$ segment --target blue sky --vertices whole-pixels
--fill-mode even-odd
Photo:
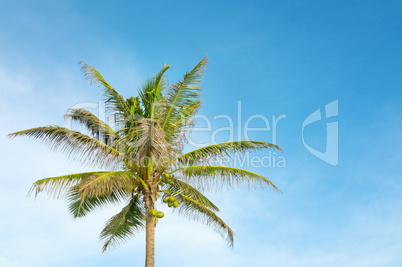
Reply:
[[[37,179],[69,173],[92,170],[49,150],[45,145],[26,138],[11,140],[5,136],[13,131],[51,124],[64,125],[63,116],[67,109],[77,104],[99,103],[99,88],[90,85],[82,76],[78,62],[83,61],[97,68],[109,82],[126,97],[135,95],[142,80],[154,74],[166,63],[173,65],[167,74],[171,82],[178,80],[204,56],[208,54],[209,62],[203,85],[204,106],[199,112],[211,120],[213,129],[227,126],[227,121],[212,118],[223,114],[232,118],[237,132],[237,124],[243,127],[248,117],[258,114],[268,117],[284,115],[277,128],[277,143],[284,151],[285,168],[257,168],[253,170],[268,177],[282,190],[283,195],[267,190],[240,188],[208,195],[221,209],[220,215],[235,231],[235,247],[231,250],[220,237],[207,227],[175,216],[166,211],[167,217],[157,228],[156,266],[402,266],[402,168],[401,160],[402,138],[402,105],[401,1],[113,1],[3,1],[0,19],[0,155],[3,168],[0,191],[0,266],[143,266],[145,237],[140,234],[118,249],[102,255],[98,235],[106,220],[121,208],[117,207],[95,213],[84,220],[73,220],[68,213],[65,202],[42,195],[35,200],[25,196],[31,185]],[[304,128],[305,141],[314,149],[325,151],[326,123],[339,122],[339,163],[333,166],[313,156],[304,146],[302,140],[302,123],[309,115],[334,100],[339,100],[339,115],[319,121]],[[272,132],[252,132],[249,137],[272,143]],[[211,132],[193,134],[197,140],[210,141]],[[227,140],[228,132],[217,134],[218,141]],[[241,104],[242,121],[237,118],[239,100]],[[262,120],[254,120],[250,125],[262,127]]]

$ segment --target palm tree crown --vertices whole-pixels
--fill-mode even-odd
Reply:
[[[107,113],[116,117],[113,125],[109,125],[90,112],[84,109],[70,109],[64,117],[86,126],[89,135],[60,126],[39,127],[12,133],[9,137],[27,136],[42,140],[54,148],[84,163],[100,167],[103,171],[80,173],[42,179],[35,182],[31,190],[36,194],[45,190],[52,196],[66,198],[69,210],[74,217],[83,217],[92,211],[107,205],[124,202],[126,206],[117,214],[108,220],[105,227],[100,234],[104,251],[123,242],[137,231],[146,228],[146,266],[154,266],[154,246],[155,224],[164,214],[155,210],[158,197],[170,207],[175,207],[178,213],[195,220],[199,220],[212,227],[227,240],[229,245],[233,247],[233,233],[229,226],[215,213],[220,210],[202,193],[209,189],[238,185],[254,185],[279,190],[272,182],[259,174],[225,165],[218,165],[213,159],[270,148],[280,149],[278,146],[260,141],[237,141],[214,144],[182,154],[182,150],[186,140],[185,134],[192,126],[194,117],[201,105],[200,94],[200,82],[208,58],[204,57],[191,71],[185,74],[183,79],[172,85],[168,85],[164,76],[170,65],[164,65],[160,72],[143,83],[138,92],[138,96],[126,99],[110,86],[96,69],[82,62],[82,70],[86,78],[103,89]]]

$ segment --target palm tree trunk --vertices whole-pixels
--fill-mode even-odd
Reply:
[[[147,215],[146,216],[146,260],[145,267],[154,267],[155,249],[155,218],[151,216],[148,215],[150,210],[154,208],[152,202],[151,197],[149,194],[144,196]]]

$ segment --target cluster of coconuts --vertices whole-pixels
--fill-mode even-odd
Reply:
[[[164,174],[165,181],[169,184],[173,184],[173,183],[171,179],[172,178],[174,178],[174,176],[169,174]]]
[[[168,196],[170,197],[165,197],[163,200],[164,203],[168,203],[168,206],[171,207],[173,206],[174,208],[178,207],[179,203],[178,202],[173,196]]]
[[[164,213],[160,211],[159,212],[155,209],[151,209],[149,212],[149,216],[154,217],[155,219],[155,223],[156,225],[159,219],[164,217]]]

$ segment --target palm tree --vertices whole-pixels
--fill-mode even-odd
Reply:
[[[110,204],[125,202],[124,208],[117,214],[108,220],[105,227],[100,234],[100,238],[103,242],[103,251],[120,244],[136,232],[145,228],[146,232],[146,266],[154,266],[155,227],[157,220],[165,215],[156,209],[158,197],[170,207],[177,208],[175,211],[191,219],[200,220],[213,228],[233,246],[233,233],[229,226],[215,213],[220,210],[202,193],[208,190],[236,185],[247,185],[271,188],[280,191],[272,182],[259,174],[227,165],[217,164],[215,159],[247,152],[271,148],[281,149],[276,145],[258,141],[239,141],[220,143],[207,146],[183,154],[182,150],[186,140],[186,133],[192,126],[194,117],[201,105],[200,94],[200,84],[207,58],[205,56],[182,80],[172,85],[168,85],[164,76],[170,65],[164,65],[160,72],[143,83],[139,90],[138,96],[126,99],[110,86],[96,69],[82,62],[82,70],[85,77],[93,83],[103,88],[107,114],[113,115],[116,119],[111,126],[85,109],[70,109],[64,117],[81,124],[86,127],[88,134],[58,126],[39,127],[12,133],[10,137],[27,136],[44,141],[52,147],[85,164],[100,167],[102,171],[80,173],[42,179],[35,182],[30,192],[36,194],[45,190],[52,196],[66,198],[72,217],[83,217],[92,211]]]

